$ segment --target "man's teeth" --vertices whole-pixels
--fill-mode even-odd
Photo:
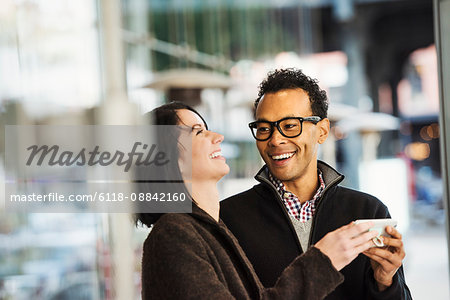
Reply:
[[[278,155],[276,155],[272,156],[272,159],[278,160],[285,159],[289,158],[293,156],[295,152],[291,152],[293,153],[289,153]]]
[[[212,153],[209,157],[212,159],[222,155],[222,153],[223,152],[220,151]]]

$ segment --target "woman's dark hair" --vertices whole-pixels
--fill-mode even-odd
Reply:
[[[150,125],[178,125],[182,122],[177,113],[177,110],[187,109],[195,113],[201,118],[205,125],[208,130],[207,124],[203,117],[193,108],[183,103],[174,101],[169,103],[162,105],[154,109],[145,115],[146,117],[150,118]]]
[[[201,115],[193,108],[185,104],[178,102],[170,102],[154,109],[144,116],[150,125],[180,125],[182,122],[177,113],[178,110],[186,109],[191,111],[198,115],[202,120],[208,129],[207,124]],[[180,154],[180,146],[179,141],[180,131],[177,126],[166,126],[163,131],[159,130],[155,132],[156,143],[158,146],[163,145],[164,147],[163,151],[169,160],[177,162]],[[171,163],[164,166],[156,168],[152,167],[139,167],[136,172],[138,180],[139,179],[158,178],[159,181],[164,181],[181,182],[183,179],[178,163]],[[145,210],[141,208],[146,203],[137,202],[136,212],[134,216],[136,225],[141,224],[151,227],[164,213],[152,213],[140,212]],[[153,193],[160,190],[161,186],[161,182],[150,182],[141,182],[137,184],[139,193]],[[191,197],[189,192],[184,184],[174,183],[170,188],[170,194],[178,193],[179,194],[184,193],[187,197],[186,201],[191,201],[195,203]]]

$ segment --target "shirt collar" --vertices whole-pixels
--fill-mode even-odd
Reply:
[[[288,193],[295,196],[296,197],[295,195],[287,190],[282,182],[282,181],[277,178],[268,170],[268,174],[270,182],[274,185],[277,191],[283,199],[286,193]],[[318,168],[319,187],[315,193],[312,199],[308,200],[310,201],[314,201],[318,199],[321,195],[325,188],[325,183],[323,179],[322,171]]]
[[[308,221],[314,216],[316,209],[317,205],[321,195],[325,189],[325,184],[323,178],[322,173],[318,168],[319,187],[311,200],[301,203],[301,202],[296,195],[286,190],[286,189],[283,183],[269,172],[268,173],[268,177],[271,182],[275,187],[277,191],[280,195],[289,215],[303,223]]]

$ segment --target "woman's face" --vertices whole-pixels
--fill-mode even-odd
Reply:
[[[229,172],[229,167],[226,163],[226,159],[222,155],[220,145],[225,138],[220,134],[207,130],[201,118],[195,113],[187,109],[181,109],[176,111],[181,122],[179,125],[186,126],[186,130],[182,130],[180,141],[183,144],[190,139],[192,154],[188,151],[184,151],[180,148],[180,156],[179,163],[183,176],[190,173],[190,169],[192,166],[192,181],[218,181]]]

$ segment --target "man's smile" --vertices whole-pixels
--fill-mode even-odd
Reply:
[[[289,159],[296,154],[296,151],[292,151],[294,152],[277,153],[273,154],[269,154],[269,156],[272,160],[277,161],[283,161]]]

